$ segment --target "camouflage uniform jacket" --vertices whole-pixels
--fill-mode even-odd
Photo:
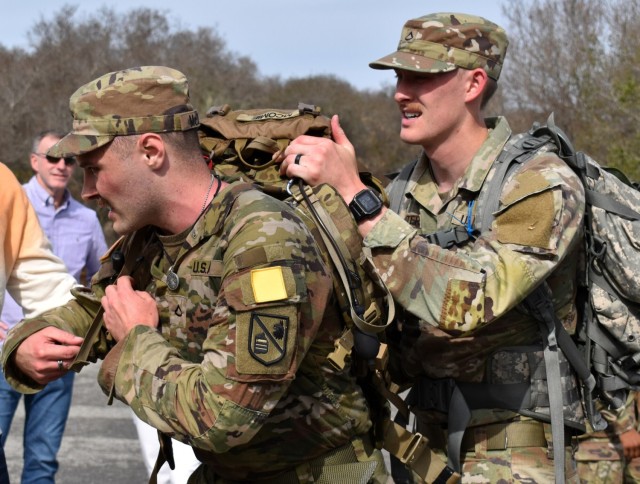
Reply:
[[[494,172],[491,167],[512,134],[505,118],[486,119],[490,133],[464,174],[448,194],[439,194],[429,168],[427,156],[423,154],[409,180],[399,215],[388,210],[365,238],[365,245],[371,248],[375,264],[398,304],[406,311],[401,340],[401,359],[392,360],[392,368],[399,368],[396,378],[410,380],[421,375],[433,379],[448,378],[469,382],[515,383],[530,376],[526,355],[504,350],[509,347],[530,345],[541,340],[538,323],[516,307],[541,281],[547,280],[552,289],[557,314],[570,330],[575,324],[576,255],[579,250],[585,201],[582,185],[571,169],[551,151],[536,154],[504,187],[492,228],[464,246],[447,250],[429,243],[421,235],[473,222],[476,211],[475,201],[481,189],[486,188]],[[474,412],[472,422],[502,420],[505,412]]]
[[[251,480],[290,469],[349,442],[352,437],[365,433],[371,426],[366,402],[349,371],[336,372],[325,358],[344,329],[332,299],[332,279],[309,232],[288,206],[242,183],[234,183],[220,193],[189,232],[173,265],[168,259],[152,230],[140,231],[125,240],[122,251],[144,256],[132,273],[136,287],[143,287],[156,298],[160,316],[158,329],[138,325],[111,349],[105,330],[95,346],[95,357],[104,359],[99,378],[104,391],[129,404],[140,418],[167,434],[194,447],[199,458],[225,479]],[[53,325],[83,336],[99,305],[105,286],[113,280],[114,270],[107,259],[92,281],[92,288],[75,292],[76,301],[16,326],[7,339],[3,358],[8,382],[21,391],[34,392],[38,386],[24,378],[8,358],[23,338],[43,327]],[[174,292],[167,287],[167,272],[171,264],[179,277],[179,286]],[[131,249],[134,244],[143,245],[143,250]]]

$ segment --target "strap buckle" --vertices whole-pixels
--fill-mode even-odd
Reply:
[[[424,236],[429,243],[435,244],[444,249],[450,249],[455,245],[457,246],[467,242],[471,237],[465,227],[455,227],[450,229],[437,232],[430,234]]]
[[[349,329],[344,332],[342,336],[334,342],[334,350],[327,357],[327,359],[334,369],[338,371],[343,371],[346,365],[346,360],[351,354],[354,344],[354,339],[352,331]]]
[[[423,449],[428,445],[428,441],[421,433],[417,432],[411,436],[411,440],[407,446],[405,452],[397,458],[405,465],[410,465],[420,454]]]

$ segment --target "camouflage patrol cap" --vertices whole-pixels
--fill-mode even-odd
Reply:
[[[459,67],[467,69],[483,68],[491,78],[498,80],[508,45],[506,33],[501,27],[481,17],[471,15],[454,13],[435,13],[406,21],[404,25],[397,51],[369,64],[373,69],[397,69],[428,73],[438,73],[451,71]]]
[[[199,127],[198,114],[190,104],[187,79],[183,73],[167,67],[159,66],[142,66],[106,74],[80,87],[70,98],[69,107],[73,117],[73,127],[70,133],[49,149],[47,155],[55,157],[73,156],[89,152],[108,143],[115,137],[153,132],[158,133],[190,130]]]

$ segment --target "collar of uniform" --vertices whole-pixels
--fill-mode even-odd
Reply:
[[[185,241],[185,246],[194,247],[202,240],[218,233],[222,230],[223,224],[237,197],[245,191],[255,189],[251,184],[242,181],[238,181],[230,184],[219,192],[196,222]]]
[[[494,118],[486,118],[485,123],[489,131],[489,135],[472,160],[467,169],[458,186],[459,189],[464,189],[471,192],[479,192],[489,171],[511,135],[511,130],[505,117],[496,117]]]
[[[505,117],[503,117],[485,118],[485,122],[489,130],[489,135],[472,160],[463,176],[450,193],[452,197],[462,189],[475,193],[479,192],[491,167],[511,135],[511,130]],[[423,153],[413,172],[407,190],[420,205],[431,210],[433,213],[437,213],[442,205],[442,200],[437,190],[437,186],[430,170],[428,157]]]

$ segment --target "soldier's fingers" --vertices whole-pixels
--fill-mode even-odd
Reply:
[[[129,276],[122,276],[117,279],[116,285],[118,289],[130,290],[133,291],[133,279]]]

